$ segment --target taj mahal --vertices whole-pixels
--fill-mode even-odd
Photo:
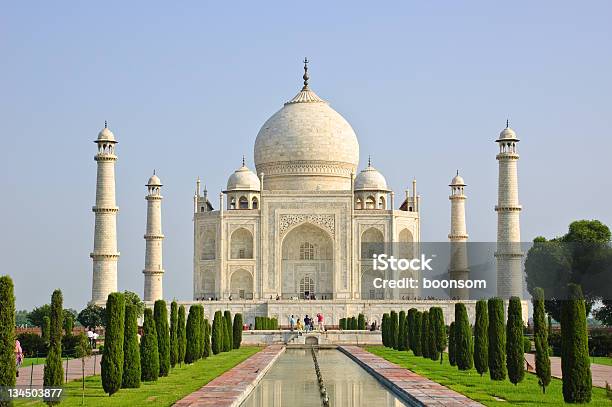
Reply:
[[[423,300],[418,288],[375,288],[374,279],[390,277],[372,268],[372,247],[400,242],[397,257],[415,256],[421,237],[421,201],[415,180],[411,180],[412,188],[396,195],[380,172],[369,161],[360,167],[358,138],[350,124],[310,87],[308,65],[305,59],[302,88],[261,126],[254,143],[254,169],[249,168],[243,158],[242,165],[231,174],[224,189],[218,194],[209,193],[198,178],[193,199],[193,297],[183,303],[202,303],[208,313],[221,308],[243,313],[247,322],[259,316],[284,318],[288,315],[323,312],[328,323],[334,324],[341,318],[363,312],[370,321],[392,309],[429,308],[434,303],[443,307],[446,319],[451,321],[455,299],[464,299],[473,319],[473,302],[460,290],[453,293],[454,300]],[[497,295],[506,298],[522,295],[523,281],[521,264],[520,235],[517,163],[517,134],[506,125],[497,138],[498,185],[497,224]],[[92,303],[104,303],[109,293],[116,291],[119,253],[117,246],[114,164],[117,159],[115,135],[105,126],[96,139],[97,180],[94,231]],[[163,278],[172,278],[172,270],[164,271],[162,259],[163,244],[162,221],[162,181],[154,173],[146,184],[147,223],[145,228],[144,299],[146,303],[164,298]],[[466,183],[458,173],[450,177],[450,212],[448,240],[453,250],[449,271],[453,278],[464,279],[470,275],[464,243],[468,241],[466,221]],[[407,270],[393,277],[418,277],[418,270]]]

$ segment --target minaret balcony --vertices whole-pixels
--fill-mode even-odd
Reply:
[[[149,240],[159,240],[164,239],[165,236],[162,234],[145,234],[144,237],[144,239]]]
[[[94,213],[116,213],[120,210],[119,209],[118,207],[101,207],[94,206],[93,205],[92,210]]]
[[[107,153],[99,153],[94,156],[94,160],[97,161],[115,161],[119,158],[116,155]]]
[[[495,211],[498,212],[518,212],[522,210],[522,205],[496,205],[495,207]]]
[[[519,155],[518,153],[504,152],[505,153],[501,153],[497,154],[496,159],[499,160],[517,160],[519,159]]]
[[[90,257],[94,260],[102,260],[106,259],[115,260],[119,258],[120,257],[120,253],[119,252],[115,253],[108,253],[92,252],[91,254],[90,252]]]

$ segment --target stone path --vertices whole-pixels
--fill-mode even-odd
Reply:
[[[214,379],[203,387],[178,401],[174,406],[181,407],[211,406],[218,407],[222,407],[239,406],[265,374],[275,361],[284,352],[285,347],[281,345],[271,345],[236,366],[222,375]]]
[[[342,346],[338,349],[355,361],[389,388],[398,396],[410,405],[433,406],[455,406],[459,407],[470,406],[481,406],[483,405],[465,396],[426,378],[386,360],[367,351],[360,347],[354,346]]]
[[[42,364],[34,365],[20,368],[16,383],[17,385],[24,386],[40,387],[43,386],[44,362],[44,358],[40,358],[43,362]],[[68,381],[82,378],[82,363],[81,359],[69,359],[67,362],[63,359],[62,364],[64,370],[64,379]],[[100,375],[100,367],[101,355],[97,355],[95,356],[90,356],[85,358],[85,376],[90,376],[94,375],[94,366],[96,375]],[[66,377],[66,372],[68,373]]]
[[[592,382],[593,386],[606,388],[606,381],[612,385],[612,366],[597,364],[591,364],[592,378]],[[551,373],[553,377],[562,378],[561,359],[560,357],[550,357],[551,365]],[[528,371],[535,371],[535,354],[525,354],[525,357],[532,368]]]

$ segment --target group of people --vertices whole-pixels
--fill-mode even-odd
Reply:
[[[97,341],[99,336],[100,335],[90,328],[87,332],[87,336],[89,341],[90,346],[92,349],[96,349]]]
[[[293,314],[289,318],[289,323],[291,331],[297,330],[298,334],[301,335],[304,331],[308,333],[315,330],[315,323],[318,331],[325,331],[324,322],[324,317],[322,313],[317,313],[316,316],[310,317],[306,314],[303,320],[303,322],[298,316],[297,320]]]

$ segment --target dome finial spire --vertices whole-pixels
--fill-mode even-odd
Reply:
[[[372,156],[368,155],[368,167],[371,167],[371,157]]]
[[[506,122],[506,128],[509,128],[509,119],[507,119]]]
[[[309,61],[308,61],[307,57],[305,57],[303,62],[304,64],[304,76],[303,74],[304,83],[303,90],[308,89],[308,82],[309,78],[308,71],[308,65],[307,65]]]
[[[243,153],[242,158],[242,166],[245,166],[245,156]]]
[[[156,175],[156,169],[153,170],[153,175]]]
[[[105,130],[107,127],[107,122],[105,119],[104,126]]]
[[[459,171],[457,168],[456,173],[456,175],[459,175]]]

